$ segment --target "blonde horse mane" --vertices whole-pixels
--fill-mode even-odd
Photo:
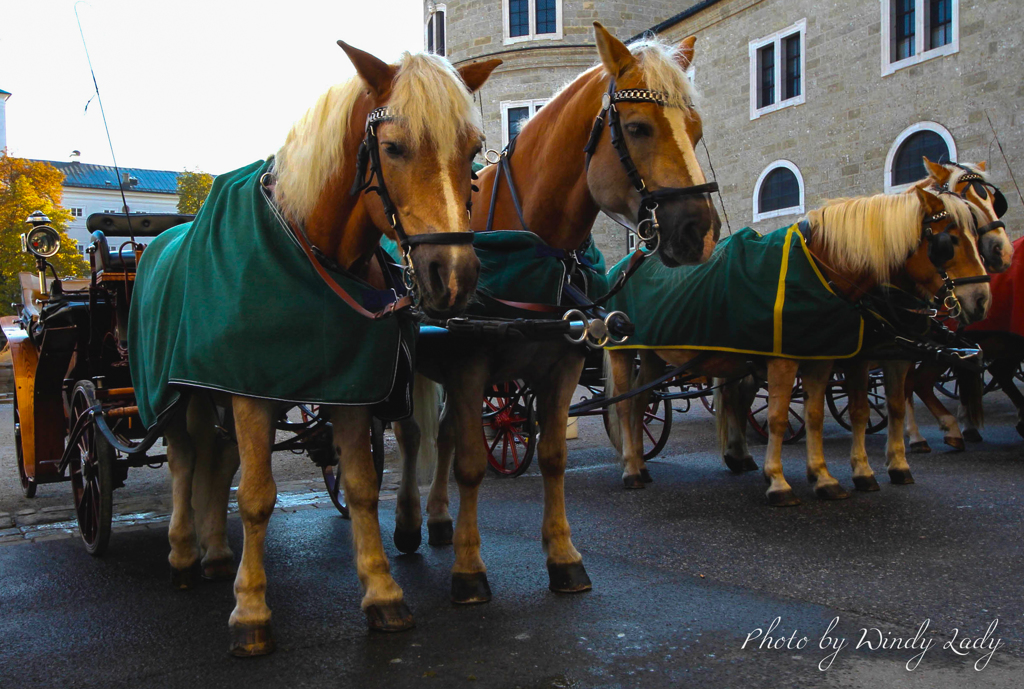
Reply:
[[[881,282],[887,280],[921,241],[924,210],[916,194],[885,195],[879,194],[868,197],[829,200],[820,208],[810,212],[806,216],[820,237],[834,267],[857,273],[868,273]]]
[[[276,156],[276,199],[284,213],[295,222],[302,223],[311,213],[328,181],[346,164],[345,151],[353,109],[358,98],[368,87],[360,77],[356,76],[347,81],[333,86],[318,98],[316,102],[293,126]],[[459,138],[468,130],[482,131],[480,115],[473,105],[472,96],[459,75],[447,60],[436,55],[404,53],[397,64],[398,70],[394,79],[388,106],[401,117],[400,121],[415,144],[433,143],[440,160],[449,160],[455,155]]]

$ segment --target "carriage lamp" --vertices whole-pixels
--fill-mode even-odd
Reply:
[[[50,219],[38,209],[26,219],[26,224],[33,226],[31,230],[21,236],[23,249],[35,256],[39,275],[39,290],[41,295],[46,294],[45,271],[47,264],[47,258],[54,256],[59,251],[60,245],[59,236],[56,230],[49,225]]]

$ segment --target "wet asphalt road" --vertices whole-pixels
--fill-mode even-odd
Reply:
[[[711,420],[694,412],[680,417],[662,460],[649,464],[656,482],[643,491],[623,491],[609,450],[598,442],[572,446],[566,496],[574,537],[594,584],[594,591],[569,597],[550,593],[539,538],[541,483],[535,469],[517,480],[487,479],[482,490],[480,524],[494,601],[483,606],[453,607],[448,598],[452,549],[422,546],[419,555],[401,557],[387,538],[394,573],[417,619],[416,629],[397,635],[368,634],[358,603],[361,594],[352,563],[349,523],[330,510],[312,509],[273,516],[268,537],[267,571],[278,649],[271,657],[243,661],[227,657],[227,619],[233,605],[230,583],[205,583],[189,593],[172,592],[168,586],[166,525],[115,534],[103,559],[90,558],[75,539],[0,547],[0,689],[28,687],[524,687],[859,687],[1020,687],[1024,681],[1024,547],[1024,443],[1012,429],[1009,405],[994,398],[985,443],[958,454],[946,452],[933,424],[924,430],[937,452],[910,458],[917,485],[901,487],[883,481],[884,438],[870,437],[868,447],[883,490],[834,503],[818,502],[803,478],[803,444],[784,449],[786,474],[805,504],[784,510],[766,507],[759,475],[729,475],[713,450]],[[921,650],[854,649],[865,627],[892,641],[912,638],[926,619],[931,646],[912,673],[904,665]],[[832,472],[849,488],[848,436],[835,424],[826,427],[826,450]],[[942,644],[981,637],[994,619],[999,623],[986,643],[1002,642],[983,671],[973,669],[986,650],[959,656]],[[744,639],[781,616],[772,638],[809,637],[804,648],[770,649]],[[834,617],[840,622],[827,636],[847,641],[825,672],[817,668],[831,651],[818,648]],[[393,501],[381,503],[384,534],[393,529]],[[240,552],[242,531],[236,516],[230,523],[233,545]],[[752,447],[759,464],[763,446]]]

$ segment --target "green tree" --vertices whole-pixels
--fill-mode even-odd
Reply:
[[[58,254],[48,259],[60,277],[85,275],[88,271],[88,264],[78,252],[76,245],[67,235],[66,228],[71,219],[70,211],[61,208],[63,175],[60,171],[48,164],[9,156],[6,150],[0,150],[0,314],[12,314],[11,302],[22,302],[19,272],[36,272],[35,257],[22,251],[20,236],[31,228],[24,222],[30,214],[38,209],[50,218],[52,227],[60,234],[60,248]]]
[[[188,214],[197,214],[208,195],[214,179],[213,175],[203,172],[186,170],[178,174],[177,181],[177,192],[179,196],[177,207],[179,213]]]

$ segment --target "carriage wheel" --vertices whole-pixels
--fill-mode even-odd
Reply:
[[[643,424],[643,445],[644,449],[643,460],[649,460],[659,455],[666,445],[671,433],[672,419],[674,411],[670,401],[654,393],[649,401],[644,413]],[[606,432],[611,438],[610,419],[607,408],[604,409],[602,416]]]
[[[351,518],[345,499],[341,471],[341,464],[339,460],[336,464],[323,466],[322,470],[325,484],[332,502],[345,519]],[[384,444],[383,435],[384,423],[374,416],[371,420],[371,453],[378,482],[378,491],[382,484],[384,465]],[[328,442],[332,443],[332,435],[327,432]],[[305,408],[302,414],[306,415]]]
[[[936,391],[949,398],[955,400],[959,400],[959,393],[958,384],[954,370],[950,367],[938,378],[935,384]]]
[[[106,550],[110,537],[112,514],[112,473],[115,451],[91,421],[80,436],[69,464],[72,490],[81,536],[89,553],[97,557]],[[70,422],[72,429],[77,422],[96,402],[95,386],[89,381],[81,381],[75,385],[72,395]]]
[[[14,436],[17,466],[22,490],[26,498],[33,498],[36,493],[37,486],[36,482],[28,477],[25,470],[20,419],[20,411],[18,405],[16,390],[13,397],[13,414]]]
[[[783,444],[797,443],[805,434],[804,412],[804,393],[802,385],[802,378],[798,375],[795,380],[789,411],[787,429],[783,437]],[[765,440],[769,439],[768,418],[768,389],[764,386],[757,391],[753,404],[748,412],[748,419],[751,426],[758,435]]]
[[[537,427],[535,402],[532,395],[527,394],[525,386],[515,381],[493,385],[485,394],[483,402],[483,430],[489,467],[501,476],[517,477],[525,472],[531,463],[535,451],[538,432]]]
[[[888,420],[883,374],[882,369],[872,369],[869,374],[869,379],[867,391],[869,410],[868,424],[866,428],[866,433],[873,434],[886,428]],[[826,401],[831,414],[842,427],[848,430],[852,430],[849,409],[849,396],[846,390],[844,373],[834,372],[829,385],[826,390]]]
[[[710,389],[713,387],[713,383],[711,379],[706,379],[695,382],[695,388],[708,391],[700,397],[702,404],[708,412],[714,414],[715,410],[714,405],[714,391]]]

